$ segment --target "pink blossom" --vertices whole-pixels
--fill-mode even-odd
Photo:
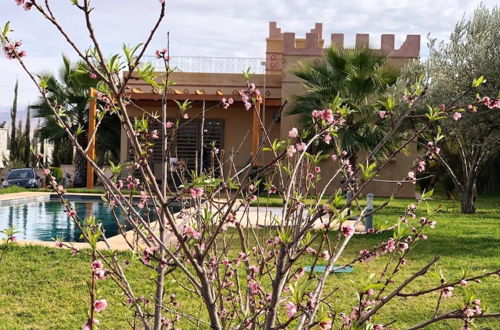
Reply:
[[[247,111],[251,109],[252,105],[250,102],[244,102],[245,109],[247,110]]]
[[[185,119],[188,119],[189,117],[188,113],[184,113],[182,117]]]
[[[293,128],[289,131],[288,136],[291,138],[297,138],[298,136],[298,131],[295,127]]]
[[[332,110],[328,109],[327,110],[323,110],[322,115],[321,113],[321,118],[329,123],[332,123],[334,120],[333,114]]]
[[[94,309],[96,312],[100,312],[105,310],[108,306],[108,304],[106,300],[104,299],[100,299],[102,300],[96,300],[94,303]]]
[[[320,173],[321,172],[321,168],[318,166],[317,165],[314,169],[315,173]]]
[[[56,247],[61,248],[63,247],[63,245],[60,241],[56,241],[55,243]]]
[[[446,108],[445,104],[441,104],[438,106],[440,110],[445,110]]]
[[[317,119],[321,117],[322,113],[322,111],[318,110],[313,110],[311,114],[313,118]]]
[[[25,11],[29,11],[33,5],[34,4],[30,1],[26,1],[26,2],[23,7],[23,8]]]
[[[47,168],[43,170],[44,175],[46,176],[50,175],[50,169]]]
[[[451,286],[447,286],[442,289],[443,297],[452,297],[454,288]]]
[[[259,287],[258,283],[253,280],[252,280],[247,284],[249,285],[250,293],[254,295],[258,294],[260,290],[260,285]]]
[[[329,251],[327,250],[325,250],[321,252],[319,256],[320,257],[328,261],[328,259],[329,261],[331,257]]]
[[[154,130],[150,132],[149,135],[151,139],[159,139],[159,135],[158,130]]]
[[[99,280],[103,280],[106,279],[107,271],[100,269],[95,271],[94,272],[94,277]]]
[[[174,123],[170,121],[167,121],[165,125],[167,129],[170,129],[174,127]]]
[[[468,285],[467,281],[462,279],[460,282],[460,284],[463,288],[464,287]]]
[[[73,209],[72,209],[68,211],[68,215],[71,217],[75,217],[76,215],[76,211]]]
[[[331,157],[332,160],[335,161],[337,160],[338,156],[334,154],[332,154]]]
[[[463,115],[459,112],[454,112],[452,116],[453,120],[458,121],[462,116]]]
[[[437,225],[436,221],[433,221],[429,222],[429,227],[431,228],[435,228],[436,223]]]
[[[15,0],[17,5],[19,6],[23,4],[25,0]]]
[[[327,319],[327,320],[320,321],[319,326],[322,330],[324,330],[331,329],[332,327],[332,321],[331,319]]]
[[[203,193],[204,193],[204,189],[203,188],[195,187],[189,189],[189,193],[190,193],[192,198],[202,197]]]
[[[95,73],[91,72],[90,74],[89,72],[89,77],[92,79],[97,79],[97,75]]]
[[[409,171],[407,175],[407,178],[414,183],[415,183],[416,180],[415,173],[414,171]]]
[[[324,142],[327,144],[330,144],[332,138],[330,134],[326,134],[324,138]]]
[[[168,53],[168,49],[165,48],[161,50],[156,50],[155,53],[155,57],[158,59],[163,59],[168,61],[169,60]]]
[[[385,117],[386,119],[387,113],[386,111],[385,111],[379,111],[379,114],[380,118],[384,119]]]
[[[342,227],[342,231],[343,235],[347,238],[351,237],[354,233],[355,229],[353,225],[352,224],[348,224]]]
[[[296,150],[299,151],[304,151],[308,148],[307,147],[306,143],[302,142],[295,144],[295,146]]]
[[[96,324],[94,325],[98,325],[99,324],[99,320],[95,319],[90,320],[90,319],[86,321],[87,322],[83,324],[82,329],[83,330],[90,330],[91,328],[91,323]]]
[[[386,328],[381,324],[376,324],[373,326],[373,330],[382,330]]]
[[[187,236],[198,240],[199,239],[201,238],[201,233],[197,231],[193,228],[189,226],[186,226],[184,230],[184,234]]]
[[[407,243],[403,242],[399,242],[398,244],[398,248],[399,247],[402,252],[403,250],[403,252],[407,250],[408,248],[409,247]]]
[[[297,312],[297,308],[295,304],[291,302],[288,302],[285,307],[286,307],[287,312],[287,316],[288,318],[292,318]]]
[[[103,269],[103,263],[99,260],[94,260],[91,264],[91,266],[94,271],[98,270]]]
[[[293,156],[297,151],[294,145],[291,145],[287,147],[287,156],[289,157],[293,157]]]
[[[305,251],[308,253],[315,255],[316,254],[316,250],[313,248],[309,246],[308,246]]]
[[[418,169],[417,167],[418,172],[422,172],[425,171],[426,165],[426,161],[424,160],[420,160],[418,163]]]

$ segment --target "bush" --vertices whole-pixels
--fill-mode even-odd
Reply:
[[[50,175],[45,177],[45,183],[47,187],[50,183],[50,179],[49,181],[50,176],[52,176],[56,178],[56,182],[61,183],[62,183],[63,176],[63,172],[61,168],[57,167],[51,167],[50,170]]]

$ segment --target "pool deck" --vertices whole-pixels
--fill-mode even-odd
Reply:
[[[282,207],[250,207],[243,220],[243,211],[240,211],[235,214],[236,218],[240,220],[244,227],[263,228],[277,225],[275,218],[281,218]],[[0,207],[4,201],[11,203],[14,199],[18,203],[26,203],[38,199],[45,200],[54,194],[50,192],[24,192],[22,193],[17,193],[0,195]],[[126,240],[133,241],[135,231],[131,230],[126,233],[127,240],[120,234],[107,239],[109,247],[102,241],[98,243],[98,248],[102,250],[116,250],[120,251],[131,250]],[[56,247],[54,242],[34,241],[25,241],[19,240],[18,245],[35,245],[51,247]],[[94,197],[101,196],[101,194],[77,193],[68,193],[67,196],[90,197]],[[71,243],[75,249],[86,249],[90,248],[88,243],[79,242]],[[167,237],[168,244],[175,244],[176,240],[174,234],[170,232]],[[356,232],[361,233],[365,231],[364,225],[360,222],[356,227]],[[314,225],[315,229],[323,226],[322,219],[318,219]],[[334,230],[338,228],[339,222],[335,222],[330,225]],[[178,223],[180,229],[187,223],[183,221]],[[348,219],[347,224],[354,224],[356,221]],[[139,240],[138,245],[145,245],[143,241]],[[154,233],[158,233],[158,229],[154,229]],[[69,245],[70,243],[64,243]]]

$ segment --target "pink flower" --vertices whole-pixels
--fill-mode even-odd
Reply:
[[[184,113],[182,117],[185,119],[188,119],[189,117],[190,116],[186,113]]]
[[[94,271],[98,270],[103,269],[103,265],[101,261],[99,260],[94,260],[91,264],[91,266]]]
[[[332,327],[332,320],[330,319],[326,319],[328,320],[324,320],[319,323],[319,327],[323,330],[331,329]]]
[[[468,285],[467,281],[465,280],[461,280],[460,283],[461,286],[464,287]]]
[[[89,77],[92,79],[97,79],[97,75],[95,73],[91,72],[90,74],[89,72]]]
[[[94,277],[99,280],[102,280],[106,279],[107,272],[104,270],[101,269],[94,271]]]
[[[158,130],[154,130],[150,132],[149,135],[151,139],[159,139],[159,135]]]
[[[298,136],[298,131],[295,127],[293,128],[289,131],[288,136],[291,138],[297,138]]]
[[[294,145],[291,145],[287,147],[287,156],[289,157],[293,157],[293,156],[297,151]]]
[[[414,183],[415,183],[416,180],[415,173],[414,171],[409,171],[407,175],[407,178]]]
[[[454,112],[452,116],[453,120],[458,121],[462,116],[463,115],[459,112]]]
[[[254,295],[258,294],[260,291],[260,286],[253,280],[252,280],[247,284],[249,285],[250,293]]]
[[[295,146],[296,150],[299,151],[304,151],[308,148],[307,147],[306,143],[302,142],[295,144]]]
[[[318,166],[317,165],[314,169],[315,173],[320,173],[321,172],[321,168]]]
[[[402,252],[403,250],[403,252],[407,250],[408,248],[409,247],[407,243],[403,242],[399,242],[398,244],[398,248],[399,247]]]
[[[69,216],[71,217],[75,217],[76,215],[76,211],[73,209],[71,209],[68,213]]]
[[[174,127],[174,123],[170,121],[167,121],[165,125],[167,129],[170,129]]]
[[[442,289],[443,297],[452,297],[453,292],[454,288],[451,286],[447,286],[449,287],[446,287]]]
[[[326,144],[330,144],[332,138],[330,134],[327,134],[326,136],[325,134],[324,141]]]
[[[204,192],[203,188],[194,187],[196,188],[191,188],[189,189],[189,193],[190,193],[192,198],[202,197],[202,196]]]
[[[91,319],[87,320],[85,324],[83,324],[82,329],[83,330],[90,330],[91,328],[91,323],[96,324],[94,325],[98,325],[99,324],[99,320],[96,319],[90,320]]]
[[[374,324],[373,330],[382,330],[386,328],[381,324],[376,324],[375,326]]]
[[[384,119],[385,117],[386,119],[387,112],[385,111],[379,111],[379,114],[380,118]]]
[[[323,110],[323,112],[321,114],[321,118],[329,123],[332,123],[334,120],[333,114],[332,110],[328,109],[327,110]]]
[[[291,302],[288,302],[285,307],[287,311],[287,316],[288,318],[292,318],[297,312],[297,308],[295,304]]]
[[[430,222],[429,223],[429,227],[431,228],[435,228],[436,222],[437,221],[432,221]]]
[[[425,171],[426,165],[426,161],[424,160],[420,160],[418,163],[418,169],[417,167],[418,172],[422,172]]]
[[[168,53],[168,49],[165,48],[161,50],[156,50],[155,53],[155,57],[158,59],[163,59],[167,61],[169,60]]]
[[[106,300],[105,299],[101,299],[94,302],[94,311],[99,312],[104,311],[108,306],[108,304]]]
[[[316,254],[316,250],[309,246],[308,246],[305,251],[310,254],[316,255],[314,254]]]
[[[446,107],[445,104],[440,104],[439,107],[440,110],[445,110]]]
[[[327,250],[325,250],[321,252],[319,256],[320,257],[328,261],[328,259],[329,261],[331,257],[329,251]]]
[[[334,154],[332,154],[331,157],[332,160],[335,161],[337,160],[338,156]]]
[[[352,224],[349,224],[342,227],[342,232],[344,236],[348,238],[352,236],[354,233],[355,228],[354,227]]]
[[[50,169],[47,169],[47,168],[43,170],[44,175],[46,176],[50,175]]]
[[[200,239],[201,237],[201,233],[200,233],[193,228],[189,226],[186,226],[184,230],[184,234],[189,237],[196,239]]]
[[[247,110],[247,111],[251,109],[252,105],[250,102],[244,102],[245,109]]]
[[[29,11],[33,5],[33,3],[29,1],[28,1],[24,4],[23,8],[25,11]]]
[[[19,6],[23,4],[25,0],[15,0],[17,5]]]

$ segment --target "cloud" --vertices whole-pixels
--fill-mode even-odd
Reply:
[[[396,46],[404,40],[406,34],[422,34],[422,50],[425,55],[425,37],[429,32],[440,39],[447,38],[458,20],[465,14],[469,15],[480,4],[481,0],[422,0],[418,2],[407,0],[372,0],[368,1],[352,0],[296,0],[292,1],[278,0],[244,0],[240,1],[228,0],[209,1],[191,0],[169,0],[167,4],[167,16],[151,46],[151,50],[165,47],[167,31],[169,32],[172,55],[264,57],[265,43],[269,21],[276,20],[283,31],[295,32],[301,37],[317,22],[323,22],[325,41],[332,32],[345,33],[347,43],[353,43],[355,33],[370,33],[372,43],[378,46],[380,33],[396,33]],[[143,41],[158,15],[159,4],[157,0],[108,0],[94,2],[95,10],[93,14],[96,33],[106,54],[119,50],[123,42],[133,44]],[[15,30],[14,36],[24,41],[24,48],[28,52],[27,63],[33,72],[46,71],[57,71],[60,65],[60,54],[64,53],[75,59],[74,52],[48,22],[41,18],[34,10],[27,12],[16,6],[14,0],[2,0],[0,4],[0,23],[11,21]],[[35,102],[37,97],[36,89],[18,65],[1,57],[0,62],[0,71],[2,75],[0,82],[0,120],[10,107],[16,76],[20,79],[20,105]],[[86,48],[90,44],[82,17],[69,1],[54,1],[53,5],[55,13],[76,43]],[[481,1],[489,7],[495,4],[495,0]]]

